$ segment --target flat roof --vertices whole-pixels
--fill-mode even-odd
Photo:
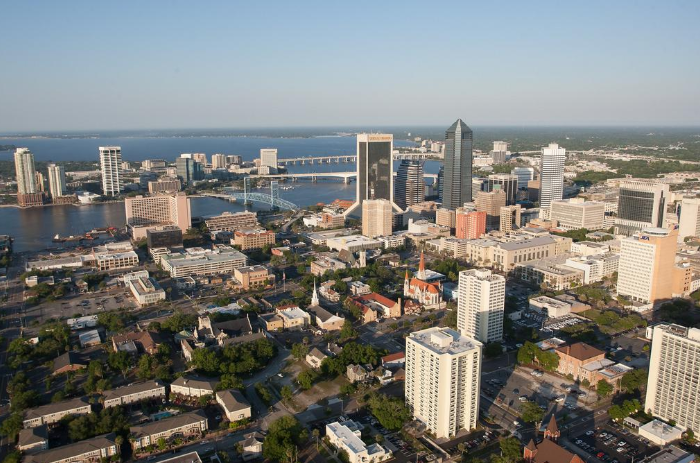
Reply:
[[[441,328],[435,327],[411,333],[408,339],[440,355],[445,354],[453,355],[465,352],[481,347],[482,343],[462,335],[458,332],[450,328]],[[440,344],[436,343],[436,340],[440,340]]]

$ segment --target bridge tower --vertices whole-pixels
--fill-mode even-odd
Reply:
[[[280,197],[279,188],[279,181],[271,181],[270,185],[270,189],[271,205],[272,210],[279,210],[279,201]]]
[[[247,206],[252,204],[250,200],[249,201],[248,196],[251,192],[250,179],[250,177],[245,177],[244,180],[244,206]]]

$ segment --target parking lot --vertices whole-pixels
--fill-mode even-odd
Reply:
[[[614,429],[608,426],[595,431],[591,430],[574,438],[569,440],[580,448],[604,462],[617,463],[631,463],[639,460],[660,450],[653,445],[649,446],[649,441],[625,429]]]

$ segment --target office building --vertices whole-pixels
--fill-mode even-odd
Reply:
[[[101,172],[102,182],[102,191],[105,196],[118,196],[123,188],[123,183],[121,173],[121,166],[122,162],[121,147],[115,146],[108,146],[106,147],[99,147],[99,152]]]
[[[521,223],[521,205],[511,205],[509,206],[501,207],[500,212],[500,225],[499,230],[504,233],[510,233],[519,228]]]
[[[456,210],[455,227],[455,236],[460,239],[477,239],[486,233],[486,224],[487,216],[486,212],[473,210],[461,207]]]
[[[156,170],[164,170],[167,166],[167,162],[163,159],[148,159],[143,161],[141,166],[143,170],[151,171]]]
[[[647,335],[652,341],[645,405],[646,412],[667,421],[675,421],[678,427],[700,433],[700,367],[700,329],[670,324],[660,324],[647,328]]]
[[[197,276],[233,273],[234,269],[245,266],[247,261],[247,257],[239,251],[233,250],[217,251],[198,254],[188,254],[186,253],[165,255],[161,257],[161,264],[162,268],[175,278],[189,276]]]
[[[436,216],[435,221],[436,225],[447,227],[451,229],[455,229],[456,225],[456,211],[443,208],[441,208],[436,211]]]
[[[666,206],[670,193],[669,184],[656,183],[652,180],[627,180],[620,182],[617,217],[615,219],[616,233],[630,236],[640,230],[647,228],[663,228]]]
[[[206,226],[210,232],[228,231],[233,232],[237,230],[248,229],[252,229],[258,227],[257,216],[255,212],[244,211],[235,213],[225,212],[217,216],[210,216],[204,218]]]
[[[465,337],[453,329],[436,327],[411,333],[406,340],[405,389],[406,402],[414,417],[423,423],[438,439],[453,437],[462,429],[469,430],[476,428],[479,415],[480,385],[482,344],[478,341]]]
[[[212,168],[215,169],[225,169],[227,166],[226,155],[222,154],[213,154],[212,157]]]
[[[552,202],[563,199],[564,183],[564,166],[566,157],[564,148],[560,148],[558,144],[554,143],[550,143],[548,147],[542,149],[541,153],[540,176],[540,195],[539,193],[540,208],[549,208]]]
[[[52,199],[54,199],[66,195],[67,191],[66,187],[65,172],[64,167],[59,165],[53,164],[49,164],[48,169],[49,191]]]
[[[482,212],[486,212],[486,230],[498,230],[500,226],[500,214],[501,208],[506,206],[506,194],[497,184],[494,190],[489,192],[481,191],[477,193],[475,201],[476,210]]]
[[[472,201],[472,149],[473,135],[472,130],[459,118],[446,132],[445,138],[444,173],[444,186],[441,185],[443,193],[442,201],[443,207],[454,210],[466,203]]]
[[[487,180],[484,183],[485,187],[485,191],[490,192],[500,188],[506,195],[506,206],[512,205],[516,204],[517,199],[518,179],[516,175],[508,174],[493,174],[488,176]]]
[[[401,210],[405,210],[412,205],[425,201],[425,183],[423,177],[423,166],[421,162],[410,160],[402,160],[399,166],[395,183],[395,192],[394,199],[396,204]]]
[[[367,237],[372,238],[380,236],[387,236],[392,234],[392,221],[393,219],[391,202],[384,199],[376,200],[364,200],[362,204],[362,234]]]
[[[266,166],[272,168],[277,169],[278,165],[278,149],[269,148],[265,149],[260,149],[260,166]]]
[[[366,200],[376,200],[381,199],[389,201],[393,209],[400,210],[394,203],[393,158],[393,134],[368,134],[357,134],[357,175],[356,202],[345,211],[345,215],[353,213],[357,210],[362,208],[362,203]]]
[[[444,165],[441,165],[438,172],[436,181],[436,185],[438,200],[441,204],[443,202],[444,174]]]
[[[620,254],[617,289],[618,293],[632,301],[643,303],[653,303],[658,300],[671,298],[675,271],[675,260],[678,233],[678,229],[648,228],[622,240],[620,244]]]
[[[572,198],[572,199],[553,201],[551,202],[550,220],[556,221],[557,227],[565,231],[581,229],[598,230],[605,228],[605,203],[601,202],[587,201],[582,198]]]
[[[493,149],[490,153],[494,164],[502,164],[506,162],[508,151],[508,143],[501,141],[493,141]]]
[[[177,178],[169,178],[165,177],[156,181],[148,181],[148,187],[149,193],[153,194],[166,193],[175,193],[181,190],[181,181]]]
[[[700,198],[682,198],[679,223],[679,240],[683,240],[687,237],[700,237]]]
[[[517,176],[518,185],[518,189],[526,189],[529,181],[534,180],[535,170],[531,167],[516,167],[511,170],[511,174]]]
[[[206,153],[192,153],[191,155],[191,159],[198,163],[199,163],[203,166],[207,164],[207,158]]]
[[[247,229],[245,230],[236,230],[234,233],[234,237],[231,241],[231,244],[240,246],[241,250],[257,249],[261,249],[267,245],[274,245],[276,241],[276,232],[263,229]]]
[[[145,197],[139,196],[125,199],[125,213],[127,226],[130,230],[134,239],[146,238],[148,227],[167,225],[176,225],[182,232],[186,232],[191,226],[191,216],[190,201],[184,192],[175,194],[165,194]]]
[[[154,278],[148,277],[139,277],[141,278],[132,279],[128,281],[127,285],[135,299],[139,307],[143,307],[154,304],[165,299],[166,295],[164,290]]]
[[[172,225],[164,225],[166,226],[148,227],[146,233],[147,243],[148,249],[182,247],[183,245],[183,231],[178,226]]]
[[[503,321],[505,297],[505,277],[493,273],[489,269],[473,269],[460,272],[459,277],[457,327],[463,335],[473,338],[483,343],[495,342],[503,340]]]
[[[265,287],[273,284],[275,280],[275,275],[266,267],[262,265],[254,265],[250,266],[245,266],[234,269],[234,277],[240,284],[243,289],[247,291],[252,288]]]
[[[203,165],[191,158],[187,157],[183,154],[181,157],[176,159],[176,168],[177,176],[181,179],[182,184],[187,185],[195,181],[202,180],[204,177]]]

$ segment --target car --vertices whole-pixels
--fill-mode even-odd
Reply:
[[[565,401],[565,398],[562,396],[560,396],[555,399],[556,402],[560,403]]]
[[[513,423],[514,426],[520,426],[520,422],[518,420],[514,420]]]
[[[281,378],[285,377],[284,376],[282,373],[278,373],[277,376]]]
[[[526,396],[522,395],[524,396],[520,396],[519,399],[520,402],[526,402],[528,400]]]
[[[151,461],[156,459],[157,457],[156,455],[152,455],[148,457],[147,460],[147,461]]]
[[[604,452],[600,451],[602,452],[598,452],[596,456],[597,456],[597,458],[601,459],[605,455]]]

